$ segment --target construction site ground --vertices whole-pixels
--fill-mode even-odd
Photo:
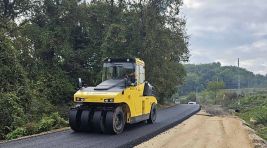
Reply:
[[[242,120],[237,117],[230,115],[213,115],[201,109],[201,111],[180,124],[172,128],[153,138],[135,147],[140,148],[146,148],[150,147],[159,148],[163,147],[172,148],[233,148],[243,148],[262,147],[266,148],[266,143],[259,137],[253,132],[253,130],[247,127]]]

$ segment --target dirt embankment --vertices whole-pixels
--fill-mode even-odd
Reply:
[[[240,119],[232,116],[213,116],[203,111],[202,111],[175,127],[155,137],[148,141],[136,146],[138,148],[154,147],[157,148],[163,147],[172,148],[180,148],[178,147],[185,148],[249,148],[256,147],[249,135],[249,131],[245,128]],[[262,145],[258,147],[266,147]]]

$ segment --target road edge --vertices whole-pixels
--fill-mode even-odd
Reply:
[[[142,143],[149,140],[158,135],[179,124],[183,122],[185,120],[189,118],[200,111],[202,106],[198,105],[198,109],[189,114],[183,118],[176,121],[170,124],[155,131],[147,135],[140,137],[137,139],[133,141],[131,141],[123,145],[119,146],[119,148],[126,148],[133,147]]]
[[[43,132],[36,134],[26,136],[20,137],[15,139],[7,140],[0,141],[0,144],[2,144],[10,142],[22,140],[34,137],[45,135],[54,133],[61,132],[65,131],[70,130],[70,127],[65,127],[63,128],[57,129],[44,132]]]

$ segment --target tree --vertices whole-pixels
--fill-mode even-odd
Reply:
[[[5,0],[0,2],[0,101],[0,110],[1,114],[0,125],[0,139],[3,139],[4,135],[16,128],[24,124],[26,119],[25,114],[29,113],[29,107],[31,104],[31,95],[27,73],[23,67],[20,60],[20,55],[23,51],[18,48],[20,40],[24,39],[20,33],[20,27],[16,24],[14,20],[20,15],[27,12],[29,9],[30,2],[22,0],[23,1],[12,0]],[[20,47],[24,47],[23,43]]]
[[[208,85],[207,89],[212,92],[214,93],[214,101],[216,105],[217,95],[219,90],[224,88],[224,82],[222,81],[219,82],[217,81],[213,82],[209,82]]]
[[[219,89],[223,89],[224,87],[224,82],[220,81],[220,82],[215,81],[217,82],[209,82],[208,84],[208,88],[206,89],[213,91],[218,91]]]
[[[208,82],[215,81],[219,80],[224,82],[224,85],[225,89],[237,89],[238,87],[238,70],[239,72],[240,78],[241,88],[265,88],[267,85],[267,78],[261,75],[257,75],[253,74],[254,73],[246,70],[247,69],[240,68],[233,66],[223,66],[222,67],[220,63],[211,63],[209,64],[201,64],[197,65],[191,64],[186,64],[184,65],[187,73],[187,75],[185,79],[185,82],[183,86],[181,86],[181,95],[185,95],[193,91],[195,91],[195,86],[197,87],[199,92],[208,88]]]
[[[141,10],[140,35],[142,36],[139,38],[144,39],[143,46],[140,50],[140,56],[145,60],[146,66],[146,77],[148,81],[155,85],[156,91],[161,103],[172,95],[176,90],[176,86],[182,83],[185,72],[180,62],[188,60],[187,37],[184,30],[185,21],[179,17],[179,10],[182,3],[180,0],[170,1],[169,0],[165,1],[151,0],[153,1],[146,1],[140,2],[139,7]],[[170,8],[171,12],[168,11]]]
[[[0,120],[0,131],[2,138],[8,133],[24,132],[25,128],[23,124],[27,125],[38,121],[48,114],[57,111],[65,115],[70,104],[75,90],[77,78],[80,77],[89,85],[93,86],[98,84],[101,80],[102,64],[103,60],[108,57],[138,57],[144,60],[146,64],[146,79],[155,87],[157,97],[160,103],[168,102],[171,95],[177,91],[177,85],[182,83],[185,76],[185,71],[181,61],[188,61],[188,38],[185,31],[185,20],[180,17],[179,12],[182,0],[168,0],[164,1],[154,0],[127,1],[123,0],[116,1],[112,0],[95,0],[84,2],[73,0],[2,0],[0,4],[0,59],[1,89],[0,89],[2,101],[0,101],[1,115],[6,117],[6,120]],[[21,117],[19,122],[16,120],[19,115]]]

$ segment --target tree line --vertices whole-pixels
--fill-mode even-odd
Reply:
[[[238,79],[240,79],[240,88],[266,88],[267,86],[267,76],[262,75],[258,74],[255,74],[243,68],[239,68],[235,66],[223,66],[222,67],[220,63],[211,63],[209,64],[201,64],[197,65],[193,64],[186,64],[184,65],[187,73],[184,84],[179,89],[180,94],[182,95],[186,95],[191,92],[198,92],[202,91],[206,89],[209,89],[212,84],[218,84],[216,83],[211,83],[214,82],[219,82],[219,83],[222,87],[219,88],[230,89],[238,89]]]
[[[25,135],[39,131],[43,131],[63,122],[59,116],[66,117],[67,111],[71,104],[71,100],[76,88],[77,77],[80,77],[91,86],[98,84],[101,80],[102,60],[108,57],[138,57],[144,60],[146,64],[146,79],[154,85],[159,102],[162,103],[168,99],[176,90],[176,86],[181,84],[186,73],[181,62],[189,59],[188,41],[188,37],[185,31],[186,22],[180,15],[181,0],[141,0],[137,1],[133,0],[93,0],[89,1],[73,0],[0,0],[0,7],[0,119],[0,139],[11,137],[16,137],[16,134]],[[27,129],[37,129],[33,131]]]

